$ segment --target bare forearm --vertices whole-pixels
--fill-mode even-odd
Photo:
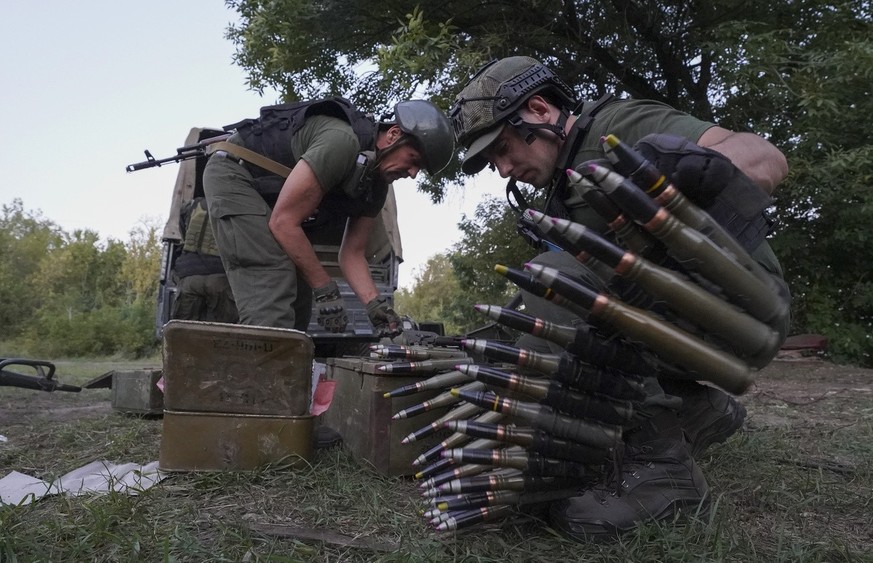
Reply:
[[[282,248],[291,259],[306,282],[313,288],[322,287],[332,280],[318,259],[316,254],[302,228],[298,226],[277,227],[271,222],[271,231]]]
[[[369,266],[363,253],[350,253],[344,252],[340,254],[339,262],[341,270],[345,279],[362,304],[366,304],[379,295],[378,291],[372,278]]]
[[[778,184],[784,179],[788,172],[788,164],[782,152],[766,140],[759,136],[752,133],[741,133],[731,132],[721,128],[715,127],[706,131],[700,138],[697,144],[714,150],[728,157],[731,161],[757,184],[769,193],[773,192]]]

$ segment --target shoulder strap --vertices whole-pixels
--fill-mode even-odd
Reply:
[[[597,113],[604,107],[615,99],[615,93],[610,93],[601,97],[582,113],[578,117],[574,124],[562,151],[557,160],[557,166],[554,174],[551,188],[546,199],[545,208],[553,204],[554,197],[562,195],[567,182],[566,168],[572,165],[572,161],[582,142],[587,135]],[[582,108],[586,107],[583,103]]]
[[[546,208],[555,194],[561,192],[567,180],[564,171],[572,162],[573,156],[577,151],[580,144],[587,134],[594,120],[595,115],[606,105],[615,99],[615,93],[610,93],[603,96],[595,102],[581,114],[577,118],[572,128],[564,147],[558,159],[558,165],[546,203]],[[511,208],[519,214],[530,206],[518,188],[515,180],[510,179],[506,187],[506,198]],[[516,203],[509,198],[511,193]],[[585,108],[584,103],[580,107]]]
[[[287,177],[290,173],[292,169],[273,160],[239,145],[224,141],[220,141],[209,145],[210,153],[218,150],[222,150],[232,155],[280,176]]]

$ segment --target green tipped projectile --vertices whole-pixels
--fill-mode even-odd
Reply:
[[[422,439],[433,434],[442,429],[445,422],[450,420],[465,419],[478,413],[483,409],[479,406],[467,403],[462,403],[435,421],[430,424],[411,433],[400,441],[404,444]]]
[[[508,279],[521,289],[530,293],[535,296],[545,299],[579,316],[583,317],[587,314],[585,310],[572,303],[537,281],[531,276],[524,272],[498,264],[495,267],[495,271]]]
[[[595,448],[554,437],[542,430],[529,427],[519,427],[500,424],[483,423],[475,421],[451,421],[446,423],[446,427],[457,432],[461,432],[477,438],[488,439],[520,445],[532,452],[538,453],[548,457],[583,463],[590,465],[603,465],[610,457],[609,450]],[[472,441],[468,447],[472,446]]]
[[[459,398],[447,391],[438,395],[432,399],[399,411],[392,416],[393,420],[409,418],[440,408],[450,406],[460,401]],[[474,381],[461,387],[461,389],[468,390],[480,390],[484,388],[484,383]]]
[[[460,383],[472,381],[471,377],[456,370],[453,370],[448,372],[437,374],[425,380],[401,387],[385,393],[383,398],[388,398],[405,396],[428,390],[441,389]]]
[[[619,399],[642,400],[646,395],[640,378],[627,373],[607,368],[600,368],[580,361],[575,356],[565,353],[561,355],[543,354],[486,340],[462,340],[462,346],[466,349],[481,353],[490,358],[533,369],[551,378],[577,390],[600,393]]]
[[[512,374],[476,365],[459,366],[459,370],[465,372],[484,384],[519,392],[539,400],[543,404],[565,413],[578,417],[589,418],[609,424],[624,424],[632,418],[634,411],[630,402],[598,398],[592,395],[577,393],[563,386],[555,380],[546,380],[528,377],[517,374]],[[467,392],[472,389],[460,389]]]
[[[650,313],[626,305],[603,294],[599,294],[569,278],[556,269],[528,263],[529,270],[569,298],[590,302],[591,317],[609,323],[629,338],[644,343],[665,360],[675,363],[690,371],[694,378],[707,380],[735,394],[742,394],[754,380],[749,366],[735,357],[715,348],[698,338],[673,325],[656,318]]]
[[[596,448],[607,449],[612,448],[621,443],[621,427],[609,426],[563,415],[544,405],[514,400],[488,393],[478,392],[459,392],[459,396],[469,403],[524,419],[536,428],[543,430],[557,437],[588,445]]]

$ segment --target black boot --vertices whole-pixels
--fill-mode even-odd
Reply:
[[[621,456],[616,461],[616,468],[603,484],[592,487],[578,496],[554,503],[550,510],[551,523],[559,530],[576,539],[585,540],[614,537],[637,527],[644,522],[670,518],[679,511],[705,513],[708,506],[708,484],[691,454],[678,426],[678,421],[674,413],[665,413],[654,418],[642,428],[627,435],[627,444]]]
[[[712,444],[723,442],[742,427],[746,414],[746,408],[729,394],[714,387],[691,381],[661,380],[660,382],[666,393],[681,397],[684,403],[678,413],[680,423],[690,445],[693,456],[698,457]]]

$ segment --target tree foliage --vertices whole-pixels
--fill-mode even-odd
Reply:
[[[450,1],[426,4],[411,0],[320,2],[301,0],[229,0],[242,18],[228,33],[237,46],[237,62],[248,71],[253,88],[276,87],[291,98],[332,92],[344,94],[365,107],[383,111],[400,98],[426,95],[445,108],[480,64],[506,55],[527,54],[545,62],[576,87],[580,97],[593,98],[610,91],[658,100],[734,130],[750,130],[767,136],[787,155],[792,173],[778,189],[775,211],[778,221],[773,243],[795,296],[793,331],[826,333],[837,356],[872,365],[873,293],[868,274],[873,252],[866,233],[873,211],[870,204],[873,59],[873,17],[869,0],[801,0],[788,2],[637,0],[498,0],[486,2]],[[495,300],[498,282],[489,271],[495,260],[508,260],[511,221],[505,209],[494,203],[461,224],[466,237],[450,256],[460,286]],[[420,187],[439,201],[446,183],[424,183]],[[285,29],[306,29],[308,33],[281,33]],[[448,179],[459,180],[457,169]]]
[[[123,354],[135,357],[154,353],[153,321],[160,249],[156,234],[158,227],[146,225],[131,232],[131,241],[126,243],[111,239],[104,243],[94,231],[80,229],[68,234],[38,212],[26,211],[21,200],[16,199],[9,205],[4,205],[0,219],[0,322],[3,326],[0,341],[19,355],[46,357]]]
[[[422,270],[414,278],[414,291],[403,288],[395,293],[395,308],[399,314],[408,316],[417,321],[435,321],[443,323],[447,334],[464,334],[471,326],[472,295],[464,291],[451,266],[449,257],[445,254],[437,254],[429,259]]]

